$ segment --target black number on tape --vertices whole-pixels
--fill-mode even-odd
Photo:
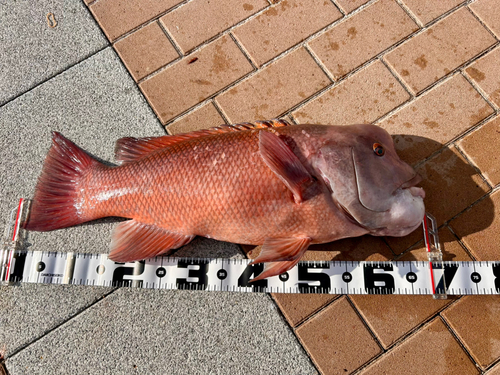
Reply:
[[[435,287],[435,291],[437,294],[446,293],[456,274],[459,267],[458,264],[444,264],[444,273]],[[432,263],[433,269],[437,270],[438,269],[443,269],[443,265],[439,263]],[[446,284],[446,289],[445,287]]]
[[[166,269],[164,267],[161,267],[157,268],[155,273],[158,278],[162,278],[166,276]]]
[[[479,273],[475,272],[474,271],[471,275],[471,280],[475,283],[479,283],[481,280],[481,275]]]
[[[217,276],[219,280],[223,280],[227,278],[227,271],[223,269],[221,269],[217,271]]]
[[[123,277],[128,276],[138,276],[144,274],[145,264],[145,260],[141,261],[135,262],[136,266],[128,267],[123,266],[115,268],[113,272],[113,276],[112,281],[113,285],[135,287],[142,287],[143,283],[143,280],[128,280]],[[122,263],[115,263],[118,264],[124,264]]]
[[[395,283],[392,274],[375,272],[375,270],[393,271],[393,264],[364,264],[364,277],[365,289],[368,293],[373,294],[393,294],[395,289]]]
[[[492,266],[494,277],[495,275],[495,281],[494,279],[495,287],[497,293],[500,293],[500,263],[494,263]]]
[[[406,280],[411,283],[415,283],[417,280],[417,275],[413,272],[408,272],[406,276]]]
[[[331,283],[329,275],[324,273],[308,272],[312,269],[326,268],[330,268],[329,264],[314,265],[312,266],[302,263],[298,263],[298,281],[308,281],[309,283],[298,283],[298,287],[301,293],[326,293],[330,291]],[[311,285],[310,286],[310,282],[320,281],[319,282],[320,285]]]
[[[267,279],[259,280],[254,282],[250,282],[250,278],[252,275],[257,276],[264,270],[264,264],[260,263],[256,264],[248,265],[238,279],[238,287],[251,287],[255,290],[260,290],[260,288],[266,288],[268,284]]]
[[[208,276],[207,274],[209,265],[207,260],[201,259],[198,260],[194,259],[189,261],[180,260],[177,265],[177,268],[188,268],[188,266],[199,266],[199,269],[188,269],[188,278],[196,278],[199,280],[195,282],[187,281],[187,278],[177,278],[176,282],[179,289],[190,289],[203,290],[207,288],[208,282]]]
[[[26,252],[23,252],[19,253],[15,253],[13,256],[12,265],[13,263],[13,269],[9,277],[9,281],[12,282],[18,282],[22,280],[23,276],[24,268],[26,260],[27,254]]]
[[[280,281],[284,282],[288,281],[289,277],[289,274],[286,272],[279,275],[279,277]]]
[[[348,283],[352,281],[352,275],[351,273],[346,271],[342,275],[342,280],[346,283]]]

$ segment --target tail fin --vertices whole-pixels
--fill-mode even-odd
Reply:
[[[23,225],[25,229],[39,231],[48,231],[76,225],[89,220],[82,218],[78,209],[78,202],[79,184],[83,176],[91,169],[100,163],[72,142],[57,132],[52,132],[52,146],[45,160],[42,172],[39,178],[28,218]]]

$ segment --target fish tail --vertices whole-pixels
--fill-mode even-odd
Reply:
[[[45,160],[42,171],[37,184],[34,197],[31,205],[29,217],[22,226],[26,229],[37,231],[48,231],[72,226],[93,219],[83,215],[80,211],[78,205],[78,195],[81,188],[82,180],[88,172],[102,164],[84,151],[75,144],[57,132],[52,132],[52,146]]]

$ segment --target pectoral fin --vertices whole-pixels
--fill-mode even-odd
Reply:
[[[312,177],[298,158],[292,151],[287,144],[274,133],[267,131],[261,131],[259,134],[259,151],[265,163],[283,182],[290,190],[293,194],[296,203],[301,203],[303,200],[303,191],[309,186],[312,181]]]
[[[190,242],[195,237],[172,232],[154,225],[141,223],[135,220],[129,220],[118,225],[114,231],[112,237],[111,246],[110,259],[116,262],[128,262],[150,258],[166,253],[173,249],[176,249]]]
[[[263,272],[251,281],[255,281],[280,274],[287,271],[296,265],[308,247],[311,242],[311,238],[307,237],[303,237],[301,238],[268,238],[264,243],[260,254],[251,264],[257,263],[270,262],[272,263],[266,264]]]

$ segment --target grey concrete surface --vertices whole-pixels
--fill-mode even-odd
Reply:
[[[256,374],[315,374],[316,371],[268,296],[263,294],[248,294],[180,291],[158,291],[136,290],[123,288],[118,290],[17,354],[7,359],[7,369],[12,374],[89,374]]]
[[[92,304],[113,290],[112,288],[90,288],[82,286],[66,286],[50,285],[22,284],[18,286],[0,286],[0,345],[7,358],[36,339],[42,336]]]
[[[81,0],[35,0],[0,0],[0,105],[73,64],[104,48],[108,43],[104,36]],[[49,27],[46,17],[48,13],[53,13],[58,24],[53,28]]]
[[[45,156],[51,144],[51,131],[58,131],[92,154],[111,162],[114,157],[114,144],[117,139],[126,136],[146,136],[165,135],[164,130],[112,49],[107,48],[0,108],[0,201],[1,224],[3,228],[7,219],[8,211],[17,204],[18,198],[33,196],[35,186],[42,167]],[[48,233],[30,232],[28,240],[33,250],[49,250],[100,253],[108,252],[111,232],[115,224],[108,221],[103,223],[93,223]]]
[[[262,294],[138,290],[64,286],[26,286],[0,288],[1,319],[0,348],[6,350],[6,367],[9,374],[126,373],[178,373],[182,374],[229,373],[233,374],[264,373],[310,374],[316,371],[269,296]],[[165,134],[163,129],[111,48],[106,48],[0,107],[0,226],[4,227],[8,213],[20,197],[31,197],[47,151],[50,146],[50,130],[58,130],[91,153],[103,159],[112,161],[115,140],[124,136],[151,136]],[[48,233],[30,233],[28,240],[33,250],[69,251],[98,253],[107,253],[110,233],[116,223],[104,221]],[[238,246],[206,239],[195,239],[192,243],[179,251],[180,256],[242,257]]]

